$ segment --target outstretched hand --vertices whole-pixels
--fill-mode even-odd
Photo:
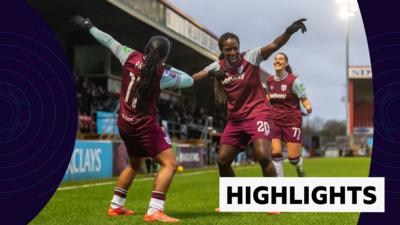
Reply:
[[[306,20],[307,19],[304,18],[300,19],[294,22],[288,27],[287,26],[286,32],[290,32],[288,33],[292,34],[296,32],[300,29],[302,33],[306,32],[307,31],[306,27],[304,23]]]
[[[220,69],[218,70],[210,70],[208,73],[208,75],[215,78],[219,80],[224,80],[226,77],[226,75],[224,71]]]
[[[93,27],[93,25],[89,18],[85,18],[79,15],[76,15],[71,18],[71,23],[76,26],[80,28],[80,29],[89,30]]]

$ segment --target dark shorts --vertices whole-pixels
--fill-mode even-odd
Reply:
[[[248,145],[250,141],[253,141],[260,138],[264,139],[271,140],[270,133],[270,121],[268,115],[262,115],[251,119],[240,121],[228,121],[226,126],[221,137],[220,144],[225,144],[232,145],[238,147],[242,150]]]
[[[169,139],[158,125],[154,123],[149,126],[142,128],[136,133],[129,133],[119,128],[120,135],[124,142],[126,146],[129,157],[153,157],[170,148],[171,148],[170,140]]]
[[[271,123],[271,138],[274,139],[278,139],[282,140],[286,142],[295,143],[301,143],[302,141],[302,136],[301,127],[287,126],[281,126],[274,123]]]

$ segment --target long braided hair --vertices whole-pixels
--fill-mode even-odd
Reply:
[[[214,79],[214,90],[215,100],[217,104],[224,104],[226,101],[227,97],[222,84],[222,81],[217,79]],[[223,48],[224,41],[231,38],[237,40],[237,41],[240,46],[240,42],[238,36],[232,33],[228,32],[227,32],[220,36],[220,37],[218,41],[218,45],[221,52],[219,56],[219,59],[224,59],[224,56],[222,52]]]
[[[153,36],[147,43],[144,50],[144,59],[143,66],[141,70],[141,76],[136,90],[137,102],[137,109],[142,112],[147,112],[149,109],[151,100],[156,92],[154,91],[159,84],[156,79],[156,75],[155,74],[157,69],[163,62],[168,56],[170,49],[171,44],[167,38],[163,36]]]

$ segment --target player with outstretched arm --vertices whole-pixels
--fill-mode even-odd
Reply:
[[[277,37],[273,42],[262,47],[245,52],[240,53],[240,44],[239,39],[234,33],[226,33],[221,36],[218,41],[219,48],[221,52],[219,59],[191,77],[196,82],[209,76],[214,77],[214,90],[217,103],[227,103],[228,121],[221,137],[217,160],[219,171],[221,177],[231,177],[236,176],[230,164],[239,152],[243,150],[251,140],[253,144],[253,154],[260,165],[262,170],[263,176],[276,177],[276,171],[271,159],[270,134],[270,128],[271,118],[266,96],[259,77],[260,71],[260,63],[265,60],[286,43],[293,34],[299,30],[305,33],[306,27],[304,24],[305,19],[301,19],[296,21],[287,28],[284,33]]]
[[[170,87],[184,88],[192,86],[193,82],[192,78],[184,72],[164,64],[170,51],[170,42],[165,36],[154,36],[147,43],[143,53],[122,45],[107,34],[92,25],[90,19],[76,16],[71,20],[77,26],[88,31],[99,42],[111,50],[118,59],[123,67],[120,97],[120,111],[117,122],[119,129],[120,135],[126,145],[130,161],[129,166],[122,171],[118,179],[108,213],[109,216],[126,215],[131,215],[136,212],[124,208],[127,193],[130,186],[143,164],[145,157],[153,157],[160,165],[160,169],[154,180],[154,185],[148,209],[143,219],[148,222],[158,221],[163,222],[179,222],[179,219],[173,218],[164,214],[164,206],[167,192],[177,167],[176,157],[170,143],[157,123],[156,116],[156,107],[157,99],[162,89]]]

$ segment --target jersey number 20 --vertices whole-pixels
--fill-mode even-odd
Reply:
[[[257,121],[258,131],[259,132],[264,132],[265,134],[269,134],[270,130],[270,128],[268,122],[262,121]]]

